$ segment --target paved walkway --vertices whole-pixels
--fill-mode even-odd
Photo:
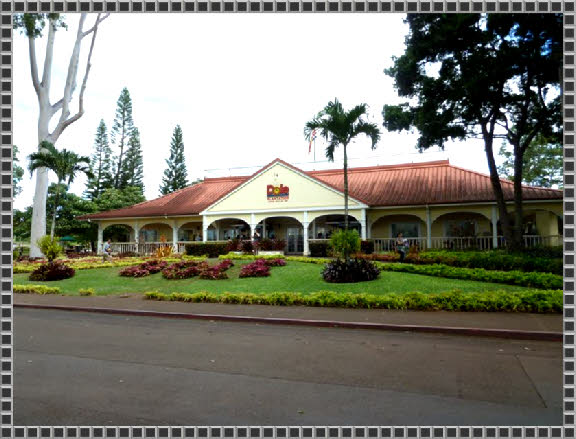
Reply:
[[[212,316],[216,318],[235,316],[246,318],[271,319],[282,319],[300,321],[343,322],[382,325],[384,330],[386,325],[407,325],[434,328],[465,328],[487,330],[499,330],[515,332],[556,333],[556,339],[561,335],[563,324],[562,314],[548,314],[479,312],[421,311],[378,310],[289,306],[243,305],[173,302],[167,302],[144,300],[141,294],[129,294],[118,296],[99,296],[85,297],[52,295],[14,294],[14,305],[29,305],[73,307],[156,312],[161,313],[181,313]]]

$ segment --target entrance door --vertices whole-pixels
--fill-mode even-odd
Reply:
[[[287,248],[286,253],[303,253],[303,229],[299,227],[288,227],[286,237],[287,235]]]

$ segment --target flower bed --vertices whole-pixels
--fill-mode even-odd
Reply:
[[[125,268],[121,270],[118,275],[128,277],[143,277],[160,272],[162,270],[167,266],[167,262],[163,260],[157,260],[153,259],[142,263],[138,265]]]
[[[259,259],[251,263],[244,265],[241,269],[239,276],[240,278],[253,277],[265,277],[270,276],[270,267],[266,263],[265,259]]]
[[[61,293],[61,289],[58,287],[50,287],[43,285],[34,285],[30,284],[24,285],[19,285],[15,284],[13,287],[13,292],[23,294],[42,294],[40,295],[49,294],[57,294]]]
[[[37,281],[56,281],[70,278],[74,276],[75,272],[74,268],[68,266],[59,260],[55,260],[39,265],[30,275],[28,280]]]

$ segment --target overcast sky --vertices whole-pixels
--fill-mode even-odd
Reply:
[[[132,98],[134,123],[140,130],[144,161],[146,199],[157,198],[174,127],[178,124],[182,126],[189,179],[249,174],[278,157],[307,170],[343,166],[340,153],[333,164],[324,162],[324,142],[316,141],[316,164],[303,136],[304,124],[336,96],[346,109],[363,102],[369,104],[370,120],[382,126],[382,105],[400,103],[391,79],[382,71],[392,65],[392,57],[404,53],[404,39],[408,29],[401,14],[119,14],[111,16],[101,24],[96,41],[85,97],[85,115],[65,130],[56,145],[84,155],[92,154],[95,130],[102,118],[111,127],[118,97],[123,87],[128,87]],[[352,166],[382,165],[435,160],[449,158],[451,163],[488,174],[482,143],[478,141],[451,144],[444,152],[437,151],[420,154],[415,149],[417,134],[389,133],[382,127],[383,135],[375,151],[371,151],[369,142],[362,137],[348,149]],[[19,160],[27,165],[26,157],[37,148],[38,103],[31,82],[27,38],[14,32],[14,139],[20,150]],[[65,16],[70,29],[57,32],[53,68],[52,101],[61,98],[72,45],[78,22],[78,14]],[[26,172],[23,192],[15,199],[15,208],[21,209],[32,203],[35,180]],[[79,177],[70,189],[80,196],[86,180]],[[44,51],[43,41],[37,41],[37,54],[41,70]],[[86,56],[90,42],[85,38],[83,52]],[[80,84],[86,63],[81,61]],[[86,30],[96,16],[88,16]]]

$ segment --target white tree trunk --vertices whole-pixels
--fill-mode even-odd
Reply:
[[[81,13],[76,37],[76,41],[70,59],[66,81],[63,93],[63,98],[54,104],[50,103],[51,70],[52,66],[54,42],[56,30],[54,21],[49,19],[49,25],[42,82],[39,80],[34,38],[29,37],[29,48],[32,82],[38,97],[39,108],[38,131],[38,144],[45,140],[54,145],[65,128],[80,118],[84,114],[83,101],[83,96],[90,68],[91,57],[99,24],[110,15],[108,14],[102,17],[98,13],[94,26],[87,31],[83,31],[83,26],[86,19],[86,13]],[[30,257],[34,258],[43,257],[37,245],[37,240],[46,234],[46,205],[48,189],[48,170],[40,167],[36,172],[36,183],[33,207],[31,230]],[[79,108],[77,113],[71,118],[69,105],[72,99],[77,83],[78,68],[81,44],[82,39],[91,34],[92,39],[85,72],[79,97]],[[49,133],[49,124],[53,116],[61,110],[59,121],[53,132]]]

